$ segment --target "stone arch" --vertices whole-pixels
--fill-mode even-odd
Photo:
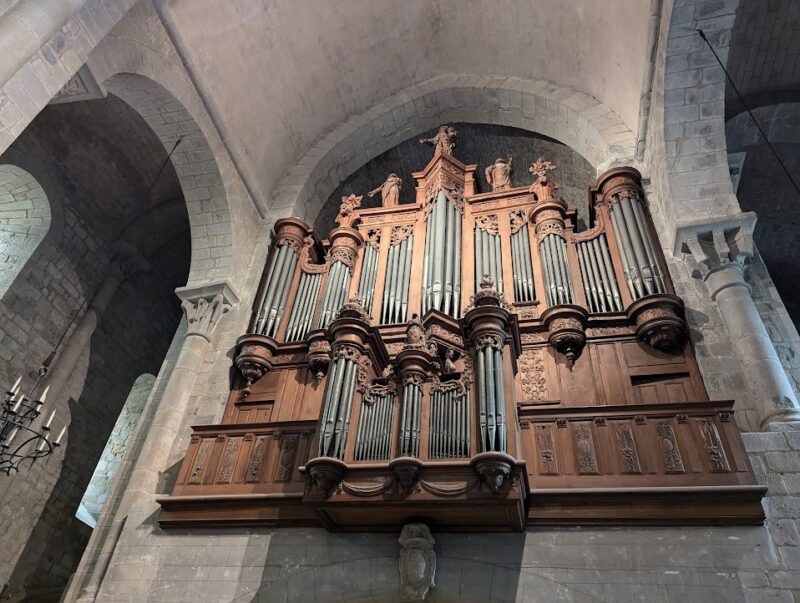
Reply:
[[[191,232],[191,261],[188,283],[229,277],[232,258],[231,220],[226,191],[216,158],[197,122],[181,103],[165,88],[153,80],[134,73],[118,73],[104,80],[104,86],[138,112],[162,142],[168,153],[173,152],[170,158],[180,182],[187,208]]]
[[[635,136],[619,116],[609,107],[587,94],[547,82],[508,77],[492,77],[472,75],[457,75],[432,79],[407,89],[376,105],[372,109],[341,124],[311,148],[290,172],[278,188],[273,205],[276,216],[294,215],[311,222],[340,181],[370,160],[415,134],[431,129],[447,121],[481,123],[511,126],[536,132],[560,141],[580,153],[599,171],[616,164],[632,163],[635,149]]]
[[[9,164],[1,164],[0,169],[0,299],[4,296],[47,235],[51,224],[51,210],[49,201],[41,185],[30,173],[19,167]]]

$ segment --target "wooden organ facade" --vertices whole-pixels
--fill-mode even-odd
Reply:
[[[590,188],[592,228],[577,233],[575,214],[558,198],[551,163],[540,159],[532,165],[530,187],[510,187],[510,161],[491,179],[493,191],[478,191],[477,166],[460,163],[446,139],[416,179],[416,202],[398,205],[397,177],[384,183],[382,207],[360,208],[361,196],[343,198],[337,226],[324,241],[298,218],[280,219],[254,306],[250,332],[238,339],[233,383],[221,424],[196,426],[172,494],[161,498],[160,525],[322,525],[332,530],[397,530],[408,521],[423,520],[433,528],[464,531],[517,530],[536,524],[758,524],[764,519],[760,501],[766,489],[757,485],[729,402],[709,401],[686,332],[683,303],[673,290],[647,209],[638,171],[628,167],[610,169]]]

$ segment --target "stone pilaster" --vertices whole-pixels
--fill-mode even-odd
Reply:
[[[676,235],[674,252],[677,257],[683,256],[690,265],[692,276],[705,282],[712,300],[716,302],[746,379],[752,391],[762,429],[769,430],[771,422],[800,421],[800,406],[763,322],[752,299],[750,286],[745,281],[747,266],[753,254],[753,240],[752,235],[756,220],[756,214],[749,212],[736,215],[690,222],[679,226]]]
[[[155,498],[160,476],[167,467],[171,448],[179,433],[184,415],[209,343],[221,317],[239,303],[239,297],[228,282],[223,280],[196,286],[181,287],[175,290],[187,318],[187,333],[161,397],[162,402],[156,412],[120,503],[114,513],[102,515],[93,533],[79,567],[69,585],[65,600],[95,601],[116,542],[125,527],[133,529],[148,516],[157,510]]]

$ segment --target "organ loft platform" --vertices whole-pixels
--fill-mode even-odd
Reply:
[[[362,195],[343,197],[336,228],[323,240],[298,218],[278,220],[249,329],[237,342],[235,375],[221,424],[195,426],[173,493],[161,499],[160,524],[165,527],[199,525],[320,525],[332,530],[398,530],[411,520],[452,531],[516,531],[539,524],[759,524],[764,519],[760,501],[766,489],[757,485],[732,414],[732,402],[709,401],[687,336],[683,302],[674,291],[653,229],[638,171],[629,167],[612,168],[590,186],[591,228],[578,233],[575,214],[559,199],[553,164],[543,158],[531,163],[529,187],[511,187],[512,160],[502,158],[484,168],[492,191],[478,191],[475,165],[465,165],[456,158],[456,131],[445,126],[428,143],[434,147],[431,162],[416,174],[416,202],[398,204],[401,181],[394,173],[369,195],[381,198],[380,207],[362,208]]]

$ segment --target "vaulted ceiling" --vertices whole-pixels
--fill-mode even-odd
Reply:
[[[160,7],[188,63],[209,94],[233,144],[238,145],[254,176],[256,194],[268,198],[288,170],[313,144],[338,125],[417,83],[446,74],[500,75],[547,81],[589,94],[614,109],[635,132],[647,55],[651,3],[646,0],[543,0],[509,3],[484,0],[416,0],[412,1],[360,0],[275,2],[267,0],[166,0]]]

